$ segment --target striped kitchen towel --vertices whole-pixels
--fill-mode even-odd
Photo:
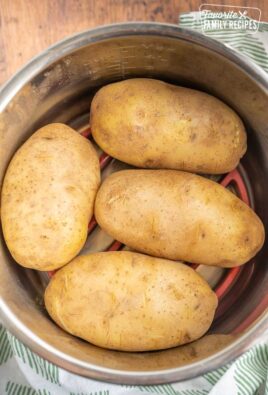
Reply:
[[[225,366],[195,379],[179,383],[153,386],[124,386],[95,381],[78,376],[65,371],[39,357],[7,331],[0,323],[0,395],[121,395],[128,394],[132,395],[151,394],[180,395],[268,395],[268,344],[262,341],[231,364]],[[241,52],[250,58],[268,72],[268,24],[260,23],[259,33],[248,33],[236,31],[212,31],[205,33],[210,36]],[[197,30],[202,32],[202,28],[199,13],[192,13],[180,15],[180,26]]]
[[[83,378],[65,371],[39,357],[12,335],[0,324],[0,395],[122,395],[126,394],[133,395],[151,394],[176,395],[268,395],[268,381],[267,377],[268,367],[268,345],[262,342],[244,354],[233,363],[199,377],[195,379],[179,383],[151,386],[136,386],[116,385]]]

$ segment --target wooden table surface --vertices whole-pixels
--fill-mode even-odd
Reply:
[[[5,81],[24,64],[45,48],[68,35],[100,25],[117,22],[132,21],[153,21],[173,23],[177,23],[179,12],[197,11],[201,3],[210,3],[257,7],[262,11],[262,20],[268,20],[268,0],[197,0],[0,0],[0,85]]]

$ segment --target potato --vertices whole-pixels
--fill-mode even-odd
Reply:
[[[3,184],[1,202],[1,217],[4,236],[7,246],[13,257],[20,265],[30,268],[41,270],[53,270],[64,265],[76,256],[86,241],[88,223],[92,216],[95,196],[100,182],[100,171],[98,157],[91,143],[68,126],[58,123],[45,126],[33,134],[14,155],[7,170]]]
[[[217,297],[202,277],[191,268],[179,262],[174,262],[127,251],[94,253],[86,256],[79,256],[55,274],[45,292],[45,303],[48,313],[57,324],[66,331],[98,346],[111,349],[129,351],[140,351],[164,349],[187,343],[199,338],[208,330],[212,322],[217,304]]]
[[[90,121],[94,139],[102,149],[110,155],[122,161],[137,167],[175,169],[201,173],[218,174],[228,172],[235,168],[246,151],[246,133],[242,122],[236,113],[222,102],[214,97],[199,91],[171,85],[158,80],[137,78],[115,83],[105,86],[99,90],[92,101]]]
[[[264,227],[258,216],[243,202],[232,193],[220,185],[206,178],[189,173],[173,170],[125,170],[113,174],[104,181],[97,195],[95,203],[95,216],[98,223],[108,234],[135,250],[147,253],[151,255],[176,260],[181,260],[199,264],[232,267],[241,265],[253,257],[261,248],[264,242]]]

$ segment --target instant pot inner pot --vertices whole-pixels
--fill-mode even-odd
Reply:
[[[3,91],[0,101],[1,114],[0,118],[1,158],[1,179],[14,152],[36,129],[50,122],[64,122],[87,135],[90,102],[95,92],[103,85],[126,78],[141,77],[157,78],[176,84],[203,90],[221,99],[237,111],[246,125],[248,136],[248,150],[236,172],[232,173],[227,184],[239,195],[248,200],[267,227],[268,216],[267,211],[268,146],[267,142],[268,106],[267,94],[257,81],[238,65],[213,50],[213,44],[209,42],[206,48],[197,38],[191,38],[189,33],[169,27],[166,35],[160,30],[147,34],[140,32],[132,35],[110,31],[110,38],[98,37],[98,33],[85,35],[84,39],[72,46],[69,42],[60,44],[47,52],[46,67],[30,71],[34,76],[21,86],[19,76],[13,80],[14,90]],[[268,286],[267,259],[267,244],[254,259],[241,268],[228,270],[201,266],[197,269],[218,292],[220,302],[214,322],[208,335],[193,344],[162,351],[141,353],[118,352],[101,349],[69,335],[54,324],[44,309],[43,293],[49,278],[48,274],[22,268],[13,261],[2,240],[0,267],[0,311],[6,324],[12,332],[42,356],[69,370],[89,376],[117,382],[150,383],[164,382],[190,377],[206,370],[205,359],[236,341],[259,320],[268,305],[267,290]],[[96,227],[91,232],[82,253],[115,248],[111,238]],[[128,166],[116,160],[108,160],[102,172],[103,177]],[[191,371],[182,371],[188,364],[193,364]],[[213,367],[227,361],[218,360]],[[225,180],[225,174],[218,181]]]

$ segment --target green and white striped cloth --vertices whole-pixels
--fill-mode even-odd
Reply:
[[[198,378],[184,382],[165,385],[151,386],[130,386],[116,385],[87,379],[67,372],[42,359],[31,351],[12,335],[0,324],[0,395],[120,395],[127,394],[134,395],[145,394],[190,395],[268,395],[268,345],[263,341],[232,363]],[[207,34],[211,37],[221,41],[248,56],[268,72],[268,24],[261,22],[258,34],[253,34],[236,31],[212,31]],[[202,28],[199,13],[182,14],[179,22],[181,26],[197,30],[202,32]]]
[[[177,395],[268,395],[268,344],[260,343],[232,363],[198,378],[180,383],[152,386],[137,386],[115,385],[83,378],[65,371],[37,356],[0,325],[0,395],[122,395],[126,394],[133,395],[152,394]]]

